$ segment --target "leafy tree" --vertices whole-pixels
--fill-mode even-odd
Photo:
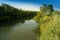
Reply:
[[[36,14],[38,12],[32,11],[27,11],[20,9],[15,8],[7,4],[3,4],[3,2],[0,6],[0,19],[1,23],[3,21],[11,20],[24,19],[29,19],[33,18]]]
[[[37,38],[38,38],[38,40],[59,40],[60,39],[60,25],[59,24],[60,24],[60,20],[59,21],[60,17],[59,17],[60,12],[53,9],[53,6],[52,5],[44,5],[40,8],[40,12],[37,13],[37,16],[34,17],[35,20],[36,20],[36,22],[38,23],[38,25],[39,26],[38,29],[35,29],[35,31],[37,31],[37,33],[36,33],[38,36]],[[40,34],[38,34],[39,32]],[[40,30],[39,29],[40,29]],[[38,31],[39,30],[39,31]]]

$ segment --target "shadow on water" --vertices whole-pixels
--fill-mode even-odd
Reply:
[[[16,24],[17,23],[25,23],[25,20],[29,20],[33,18],[24,18],[22,19],[16,19],[4,20],[0,20],[0,27],[4,27],[2,26],[6,27],[10,27]]]
[[[11,40],[19,40],[22,39],[23,40],[25,39],[28,40],[29,39],[29,40],[36,40],[34,33],[32,31],[35,28],[33,26],[35,26],[36,25],[34,21],[30,21],[30,19],[27,20],[26,19],[23,19],[23,20],[12,20],[12,21],[10,20],[10,21],[5,21],[5,22],[0,23],[0,40],[5,40],[5,39],[8,40],[8,39],[11,39]],[[21,24],[23,24],[22,26]],[[20,23],[22,23],[20,24]],[[13,37],[11,38],[11,37]],[[17,37],[15,38],[15,37]],[[16,39],[16,38],[18,38]],[[16,28],[16,29],[15,29]]]
[[[15,24],[20,23],[22,24],[26,21],[24,20],[12,20],[8,21],[5,21],[0,23],[0,34],[10,32],[14,25],[17,25]]]
[[[40,34],[41,36],[41,32],[38,24],[36,28],[35,26],[35,29],[33,31],[36,36],[37,40],[39,40]]]
[[[23,24],[25,21],[25,19],[21,20],[10,20],[2,22],[0,22],[0,40],[5,40],[6,39],[6,35],[9,33],[11,33],[9,32],[13,29],[14,25],[17,25],[15,24],[19,23]]]
[[[24,23],[26,21],[24,20],[14,20],[10,21],[7,21],[0,23],[0,27],[4,27],[2,26],[7,27],[11,27],[11,26],[16,24],[17,23]]]
[[[25,20],[31,20],[29,19],[21,19],[17,20],[9,20],[1,22],[0,23],[0,34],[5,33],[3,34],[10,32],[14,26],[15,25],[20,23],[23,24],[25,23]]]

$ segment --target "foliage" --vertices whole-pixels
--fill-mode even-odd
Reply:
[[[3,4],[3,2],[0,6],[0,22],[7,21],[8,20],[12,21],[10,20],[14,20],[21,19],[19,20],[24,19],[29,19],[33,18],[36,14],[38,12],[32,11],[23,11],[25,10],[15,8],[7,4]]]
[[[37,40],[59,40],[60,38],[60,24],[59,26],[60,22],[60,11],[54,10],[53,11],[53,6],[51,5],[44,5],[40,8],[40,12],[37,13],[37,17],[36,15],[34,18],[38,24],[39,27],[37,28],[41,30],[38,31],[41,33],[36,35],[40,35],[40,37],[38,36],[39,39]]]

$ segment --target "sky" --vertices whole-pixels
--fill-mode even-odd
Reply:
[[[54,9],[59,10],[60,10],[60,0],[0,0],[0,4],[3,3],[8,4],[16,8],[26,10],[35,11],[39,11],[40,6],[44,4],[48,4],[46,5],[51,4],[53,5]]]

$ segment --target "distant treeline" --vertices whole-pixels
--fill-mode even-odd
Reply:
[[[38,12],[32,11],[23,11],[25,10],[15,8],[7,4],[3,4],[3,2],[0,6],[0,22],[4,21],[11,20],[24,19],[29,19],[33,18],[36,14]]]

